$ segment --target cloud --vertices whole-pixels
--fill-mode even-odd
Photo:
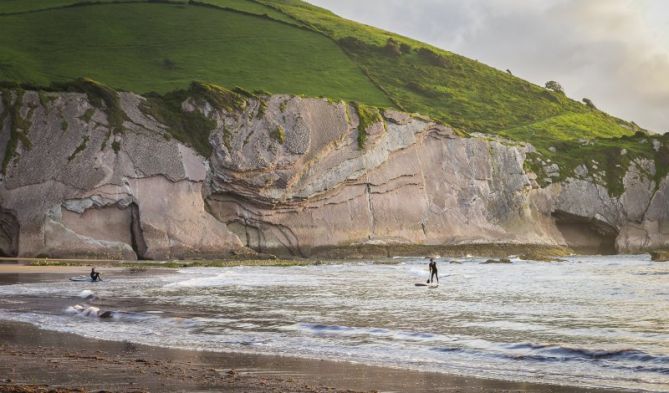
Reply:
[[[655,14],[659,12],[669,13],[669,4],[661,0],[414,0],[310,0],[315,4],[326,7],[343,16],[418,39],[481,61],[503,70],[509,68],[517,75],[541,85],[548,80],[557,80],[565,87],[567,94],[576,99],[587,97],[593,100],[601,109],[654,130],[664,132],[669,130],[669,29]]]

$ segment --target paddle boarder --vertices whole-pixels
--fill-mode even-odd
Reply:
[[[437,266],[436,262],[434,258],[430,258],[429,269],[430,274],[430,278],[427,283],[434,283],[434,278],[436,278],[436,282],[439,283],[438,272]]]

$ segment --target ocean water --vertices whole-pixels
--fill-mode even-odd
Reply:
[[[396,259],[394,265],[366,262],[300,267],[246,267],[185,269],[169,276],[113,278],[101,283],[77,283],[65,281],[0,286],[0,319],[29,322],[46,329],[76,333],[87,337],[200,350],[264,353],[348,361],[413,369],[513,380],[652,391],[669,391],[669,264],[652,263],[647,256],[571,257],[565,263],[550,263],[515,261],[512,265],[481,264],[482,259],[439,260],[440,284],[438,288],[415,287],[414,283],[427,281],[426,260],[417,258]],[[113,313],[110,319],[99,319],[88,305]]]

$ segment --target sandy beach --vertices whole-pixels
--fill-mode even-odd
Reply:
[[[44,331],[27,324],[1,322],[0,327],[0,392],[94,392],[98,391],[119,392],[210,391],[249,392],[426,392],[547,392],[557,393],[602,392],[606,391],[458,377],[443,374],[423,373],[336,362],[306,360],[295,358],[187,351],[149,347],[127,343],[95,341],[68,334]]]
[[[124,342],[92,340],[68,333],[59,333],[41,330],[31,325],[13,322],[0,322],[0,392],[153,392],[176,391],[287,392],[481,392],[551,392],[555,393],[608,392],[613,390],[590,389],[473,378],[362,365],[353,363],[246,354],[178,350],[153,347]],[[0,285],[51,280],[82,273],[82,267],[44,267],[14,265],[0,265]],[[140,274],[156,274],[151,270],[136,272],[120,268],[104,269],[109,275]]]

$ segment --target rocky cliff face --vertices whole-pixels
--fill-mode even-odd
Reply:
[[[640,160],[632,163],[623,180],[625,191],[620,197],[616,198],[609,195],[606,188],[598,183],[595,175],[591,175],[581,168],[580,174],[557,186],[558,190],[552,208],[558,224],[587,224],[602,238],[609,250],[616,250],[622,253],[634,253],[666,248],[669,244],[669,176],[662,179],[658,185],[653,179],[656,169],[652,161]],[[576,232],[576,237],[571,242],[576,245],[590,239]],[[569,240],[570,236],[564,236]]]
[[[9,219],[2,220],[3,235],[2,252],[7,255],[64,257],[139,258],[161,259],[222,256],[244,249],[240,240],[221,223],[205,211],[202,189],[208,170],[207,161],[189,148],[170,138],[163,127],[137,109],[141,97],[125,93],[120,93],[120,103],[127,116],[123,132],[112,132],[105,113],[90,103],[86,95],[73,93],[51,94],[41,99],[37,92],[11,93],[12,108],[0,108],[0,113],[17,114],[27,126],[19,130],[9,116],[5,116],[1,150],[5,155],[13,152],[5,148],[13,133],[24,133],[24,143],[19,143],[13,157],[2,158],[7,162],[0,192],[2,214]]]
[[[216,123],[209,140],[214,154],[205,158],[169,135],[168,127],[142,111],[142,97],[128,93],[119,93],[119,106],[126,115],[120,130],[110,125],[108,112],[91,103],[86,94],[5,91],[0,102],[0,143],[4,172],[0,192],[0,249],[4,255],[169,259],[173,258],[212,257],[254,251],[304,256],[331,255],[391,254],[476,245],[570,247],[584,251],[632,252],[669,247],[669,178],[656,185],[652,178],[654,162],[634,162],[624,179],[625,191],[620,197],[611,197],[594,175],[581,170],[565,181],[541,189],[523,162],[533,148],[483,136],[461,137],[448,127],[402,113],[387,110],[371,124],[361,126],[357,110],[347,104],[287,96],[244,98],[241,106],[216,105],[216,100],[184,99],[182,111],[202,114]]]

